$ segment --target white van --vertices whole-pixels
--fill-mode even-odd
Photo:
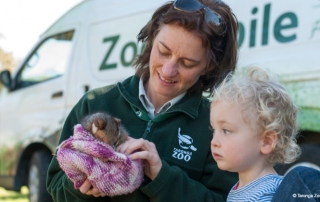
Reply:
[[[45,182],[47,168],[58,142],[60,131],[66,117],[71,109],[84,93],[90,89],[119,82],[134,74],[131,64],[136,55],[140,53],[143,48],[143,44],[137,44],[136,36],[151,17],[156,8],[164,4],[166,0],[137,0],[133,1],[125,0],[108,1],[104,0],[85,0],[65,14],[58,20],[40,37],[39,41],[22,63],[12,75],[6,70],[1,73],[1,80],[6,89],[2,86],[0,90],[0,186],[18,191],[24,185],[29,186],[30,196],[30,201],[48,202]]]
[[[132,75],[134,71],[131,65],[135,55],[140,53],[143,48],[143,44],[137,44],[136,37],[140,30],[150,18],[155,9],[166,2],[165,0],[119,0],[115,1],[101,0],[85,0],[69,11],[50,27],[41,37],[28,56],[12,75],[7,71],[1,72],[0,81],[4,84],[0,89],[0,186],[19,191],[21,186],[28,185],[30,192],[30,201],[49,201],[45,186],[46,171],[59,139],[60,130],[69,111],[87,90],[101,86],[116,83]],[[239,67],[251,65],[261,66],[279,74],[288,88],[296,102],[301,108],[300,118],[302,134],[298,141],[303,149],[303,156],[292,165],[279,167],[278,171],[283,174],[291,167],[297,165],[306,165],[320,169],[320,14],[320,0],[312,0],[303,3],[297,0],[286,1],[266,0],[225,0],[235,13],[239,21],[239,44],[240,48]]]

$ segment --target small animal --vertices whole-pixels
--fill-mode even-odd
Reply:
[[[98,112],[86,116],[82,119],[81,124],[82,126],[96,138],[114,147],[115,148],[122,143],[126,141],[127,137],[129,136],[127,131],[121,126],[121,120],[110,115],[110,114],[103,112]]]

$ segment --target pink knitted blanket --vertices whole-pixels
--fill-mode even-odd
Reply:
[[[93,186],[108,196],[113,196],[131,193],[140,186],[143,180],[143,164],[142,160],[137,160],[133,161],[125,155],[117,152],[109,145],[95,138],[78,123],[74,128],[74,135],[60,144],[58,148],[57,159],[61,167],[73,183],[75,188],[78,189],[88,177]]]

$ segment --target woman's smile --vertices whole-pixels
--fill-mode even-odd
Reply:
[[[160,80],[167,84],[172,84],[177,83],[177,81],[166,79],[163,77],[158,73],[159,77]]]
[[[170,24],[168,25],[162,25],[159,32],[154,40],[151,52],[149,65],[150,71],[150,77],[148,81],[145,85],[149,99],[153,102],[155,108],[161,107],[165,103],[179,95],[185,92],[194,85],[205,72],[207,62],[206,59],[206,49],[202,46],[202,42],[201,38],[192,32],[190,32],[179,26],[174,24]]]

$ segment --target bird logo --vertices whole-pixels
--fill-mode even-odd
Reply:
[[[197,147],[196,149],[193,145],[192,146],[193,140],[190,136],[183,134],[181,134],[181,128],[178,129],[178,134],[179,144],[181,148],[186,149],[190,149],[194,151],[197,151]]]

